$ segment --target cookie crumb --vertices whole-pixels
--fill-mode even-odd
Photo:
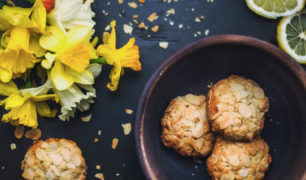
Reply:
[[[15,143],[11,143],[10,145],[10,149],[13,150],[15,150],[17,147]]]
[[[125,109],[125,113],[130,115],[133,114],[133,110],[131,109]]]
[[[128,124],[121,124],[122,127],[125,135],[129,135],[132,129],[131,123],[126,123]]]
[[[95,176],[97,179],[104,180],[104,177],[103,173],[96,173]]]
[[[113,138],[112,143],[112,149],[116,149],[119,142],[119,139],[117,138]]]
[[[100,165],[96,165],[96,169],[99,170],[101,169],[101,166]]]
[[[94,138],[94,143],[100,142],[99,141],[99,139],[98,138]]]
[[[169,43],[167,42],[159,42],[159,46],[164,49],[167,49],[169,45]]]
[[[87,122],[85,123],[90,122],[92,115],[91,114],[85,117],[81,117],[82,122]]]

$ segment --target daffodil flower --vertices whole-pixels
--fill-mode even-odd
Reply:
[[[45,55],[46,59],[41,62],[42,66],[47,69],[50,69],[51,73],[51,78],[57,90],[62,91],[66,90],[69,88],[75,83],[86,85],[92,85],[94,82],[94,76],[90,71],[86,69],[89,65],[90,59],[98,57],[94,48],[90,42],[92,32],[92,28],[85,26],[77,26],[68,31],[66,35],[60,28],[56,26],[48,26],[45,32],[40,39],[40,44],[43,48],[52,52]]]
[[[4,31],[6,32],[2,35],[1,44],[5,49],[0,49],[0,80],[3,82],[8,82],[16,75],[23,73],[28,69],[32,68],[38,60],[34,56],[35,53],[41,54],[42,49],[37,46],[37,40],[33,39],[31,41],[31,32],[43,32],[46,26],[46,11],[40,0],[37,0],[34,5],[30,8],[26,8],[5,6],[0,11],[0,31]]]
[[[139,71],[142,69],[139,60],[140,55],[139,54],[139,50],[137,45],[135,45],[135,39],[131,38],[127,44],[121,48],[120,49],[116,49],[116,33],[115,28],[116,24],[115,20],[110,23],[112,30],[110,34],[106,33],[103,37],[103,44],[97,47],[97,54],[105,58],[107,62],[107,64],[114,66],[112,70],[111,71],[110,76],[111,82],[107,84],[107,86],[111,91],[115,91],[117,89],[120,77],[121,76],[123,72],[123,68],[130,68],[134,70],[135,71]]]
[[[57,95],[53,94],[44,94],[49,91],[49,87],[50,82],[46,82],[46,84],[40,87],[36,88],[26,89],[22,90],[18,90],[17,86],[11,81],[8,83],[0,82],[0,95],[5,96],[9,96],[5,99],[0,101],[0,105],[4,106],[6,110],[9,110],[9,112],[3,115],[2,120],[3,122],[10,123],[15,126],[23,125],[28,127],[35,128],[38,126],[37,113],[41,116],[48,117],[55,117],[57,110],[51,110],[45,101],[49,100],[53,100],[58,101]]]
[[[64,32],[71,29],[76,26],[87,26],[93,28],[95,24],[95,23],[92,19],[95,15],[95,14],[91,9],[91,5],[93,2],[93,0],[86,0],[85,2],[82,0],[55,0],[55,6],[48,14],[48,21],[51,25],[60,27]]]

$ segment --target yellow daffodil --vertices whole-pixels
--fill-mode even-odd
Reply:
[[[9,6],[4,6],[0,11],[0,31],[4,31],[6,32],[2,35],[1,44],[6,49],[0,49],[0,80],[4,82],[10,81],[14,76],[18,76],[34,66],[37,61],[34,55],[41,54],[42,49],[37,46],[37,40],[33,39],[33,37],[31,41],[31,32],[43,32],[46,26],[46,11],[41,1],[42,0],[36,0],[35,4],[30,8],[13,7]]]
[[[38,126],[37,117],[37,113],[42,116],[47,117],[55,117],[57,110],[51,110],[49,106],[47,105],[45,101],[53,99],[53,100],[58,101],[57,95],[53,94],[45,94],[49,89],[46,84],[40,87],[36,88],[26,89],[22,90],[18,90],[17,86],[11,81],[7,83],[0,82],[0,95],[4,96],[8,96],[5,100],[0,101],[0,105],[4,105],[5,109],[10,111],[8,113],[3,115],[2,120],[3,122],[10,123],[13,125],[17,126],[21,125],[33,128],[35,128]]]
[[[130,68],[134,70],[135,71],[139,71],[143,68],[141,68],[141,64],[139,61],[139,50],[137,45],[135,45],[135,39],[131,38],[127,44],[121,48],[120,49],[116,49],[116,33],[115,28],[116,24],[115,20],[110,23],[112,30],[110,34],[106,33],[103,37],[103,44],[97,47],[97,54],[105,58],[108,64],[114,66],[112,70],[111,71],[110,76],[111,82],[107,84],[107,86],[111,91],[115,91],[117,88],[119,82],[120,76],[121,76],[123,72],[123,68]]]
[[[51,69],[51,78],[57,90],[62,91],[67,89],[71,87],[75,83],[86,85],[90,85],[94,83],[94,77],[91,72],[85,69],[89,66],[90,59],[97,57],[95,50],[90,41],[91,36],[92,32],[92,28],[85,26],[77,26],[68,31],[66,35],[60,28],[56,26],[50,26],[46,28],[46,31],[40,39],[40,44],[43,48],[49,50],[55,54],[49,53],[48,52],[45,56],[46,59],[41,62],[42,66],[47,69]]]

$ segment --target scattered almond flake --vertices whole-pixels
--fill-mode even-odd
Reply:
[[[117,178],[119,175],[120,177],[120,173],[116,173]]]
[[[212,82],[206,86],[209,88],[212,88],[213,87],[213,83]]]
[[[96,173],[95,176],[95,178],[102,180],[104,180],[104,175],[101,173]]]
[[[125,124],[121,124],[122,127],[125,135],[129,135],[132,129],[132,127],[131,123],[127,123]]]
[[[128,5],[129,6],[132,8],[136,9],[138,6],[135,2],[129,2]]]
[[[89,122],[90,122],[92,115],[91,114],[85,117],[81,117],[82,122],[88,123]]]
[[[36,140],[40,138],[42,134],[41,130],[38,128],[34,128],[36,129],[32,129],[28,130],[25,134],[25,137],[29,139]]]
[[[110,25],[107,25],[104,30],[107,31],[109,31],[111,29]]]
[[[130,115],[133,114],[133,110],[131,109],[125,109],[125,113]]]
[[[107,2],[107,5],[110,6],[111,4],[111,2]]]
[[[98,135],[101,136],[102,135],[102,131],[100,130],[98,130]]]
[[[96,165],[96,169],[99,170],[101,169],[101,166],[100,165]]]
[[[139,24],[139,22],[135,19],[133,19],[133,21],[135,24]]]
[[[146,29],[147,31],[148,27],[143,23],[145,22],[141,22],[138,26],[139,29]]]
[[[116,149],[119,142],[119,139],[117,138],[113,138],[112,143],[112,149]]]
[[[198,17],[203,20],[205,17],[203,16]]]
[[[144,4],[145,2],[145,0],[138,0],[139,3]]]
[[[152,33],[153,32],[158,32],[159,28],[159,26],[157,25],[151,28]]]
[[[175,13],[175,9],[172,8],[170,9],[166,12],[166,16],[168,16],[172,14],[173,16]]]
[[[133,27],[131,25],[125,24],[124,23],[123,28],[124,32],[127,34],[131,35],[133,31]]]
[[[13,150],[15,150],[17,147],[15,143],[11,143],[10,145],[10,149]]]
[[[183,24],[179,24],[178,26],[180,30],[181,29],[183,28]]]
[[[204,33],[206,37],[208,34],[209,36],[210,30],[210,29],[206,29]]]
[[[156,12],[153,13],[146,19],[150,22],[152,22],[158,19],[158,14],[157,16]]]
[[[134,17],[132,18],[138,18],[140,16],[136,14],[132,16]]]
[[[21,139],[23,137],[24,133],[24,126],[17,126],[14,132],[14,134],[17,139]]]
[[[119,5],[120,4],[123,4],[124,0],[118,0]]]
[[[165,3],[171,3],[172,0],[161,0]]]
[[[201,36],[202,34],[202,32],[201,31],[197,31],[197,34]]]
[[[159,42],[159,46],[164,49],[167,49],[169,45],[169,43],[164,41],[160,41],[162,42]]]
[[[190,10],[193,12],[196,10],[193,8]]]
[[[147,38],[151,38],[151,36],[153,35],[149,34],[148,33]]]
[[[169,23],[172,27],[174,25],[174,21],[170,20],[169,19]]]
[[[100,142],[99,141],[99,139],[98,138],[94,138],[94,143]]]
[[[194,35],[194,37],[197,37],[198,36],[195,32]]]
[[[195,22],[199,22],[200,24],[201,21],[199,17],[196,17],[195,20]]]

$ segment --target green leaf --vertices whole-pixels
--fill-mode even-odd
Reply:
[[[96,63],[101,64],[106,64],[107,62],[105,58],[101,57],[96,59],[91,59],[90,62],[90,64]]]

